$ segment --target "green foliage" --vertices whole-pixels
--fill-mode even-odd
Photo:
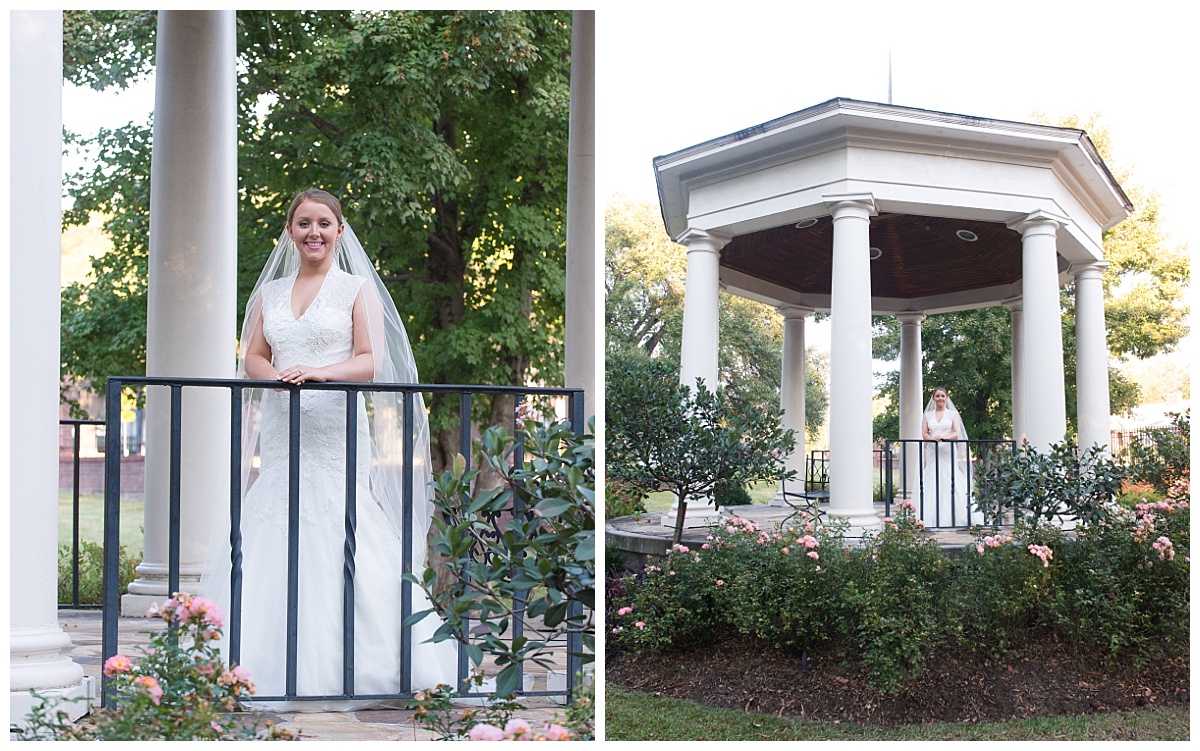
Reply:
[[[977,474],[975,502],[987,519],[1005,518],[1025,522],[1034,527],[1056,519],[1075,518],[1087,524],[1095,524],[1106,514],[1120,488],[1123,475],[1101,447],[1094,446],[1081,453],[1070,443],[1051,444],[1049,452],[1042,453],[1030,444],[1023,444],[1013,455],[1000,455]]]
[[[713,495],[714,503],[718,508],[751,504],[752,500],[749,493],[744,486],[736,484],[719,484],[714,488]]]
[[[720,561],[715,581],[723,581],[714,590],[717,607],[739,633],[759,639],[777,649],[798,654],[836,638],[841,584],[837,577],[838,567],[829,567],[829,560],[845,556],[841,527],[806,524],[767,534],[745,523],[730,520],[719,534],[714,535],[715,552],[711,557]]]
[[[1170,413],[1172,428],[1159,428],[1146,431],[1150,444],[1136,441],[1130,446],[1127,464],[1130,481],[1150,484],[1156,492],[1166,495],[1170,493],[1173,486],[1182,481],[1190,481],[1190,408],[1182,413]]]
[[[605,519],[609,520],[625,516],[646,514],[645,495],[636,489],[628,487],[618,481],[610,479],[606,481],[604,502],[605,510]]]
[[[721,562],[713,556],[701,556],[676,543],[661,565],[648,565],[641,576],[628,576],[622,579],[611,602],[607,602],[606,625],[609,629],[605,644],[637,652],[678,650],[704,646],[716,638],[724,621],[717,604],[716,591]]]
[[[511,467],[516,440],[501,428],[490,428],[479,441],[476,466],[486,465],[502,479],[500,487],[472,494],[471,485],[480,470],[465,470],[465,460],[457,455],[450,469],[435,478],[434,550],[446,559],[453,579],[448,588],[437,588],[435,570],[427,569],[422,580],[407,576],[424,588],[443,623],[433,640],[458,639],[477,667],[489,653],[501,669],[496,678],[496,695],[505,697],[517,691],[520,665],[529,660],[549,667],[550,641],[571,634],[581,635],[584,645],[583,661],[589,662],[594,651],[595,540],[594,448],[592,435],[576,436],[565,421],[520,430],[525,462]],[[525,635],[504,638],[519,612],[525,619]],[[420,620],[429,610],[411,615],[409,622]]]
[[[954,620],[962,627],[962,640],[993,656],[1001,656],[1030,630],[1050,626],[1054,597],[1051,570],[1026,549],[1032,538],[1058,549],[1064,539],[1056,527],[1042,527],[1034,537],[1030,528],[1018,525],[1011,535],[994,528],[987,530],[975,529],[974,544],[963,549],[960,569],[951,586],[950,601]]]
[[[686,270],[686,248],[675,243],[666,235],[658,208],[654,203],[613,197],[605,208],[605,324],[608,359],[615,361],[639,357],[659,358],[674,363],[679,363]],[[732,400],[767,408],[778,405],[781,376],[782,318],[769,306],[722,292],[719,297],[718,381]],[[806,354],[806,431],[814,437],[825,423],[828,404],[828,358],[811,348]]]
[[[741,633],[783,651],[852,656],[881,693],[894,693],[922,674],[930,658],[944,647],[1000,656],[1011,646],[1045,630],[1089,655],[1098,651],[1116,664],[1137,666],[1157,658],[1188,654],[1190,575],[1189,487],[1180,483],[1170,499],[1123,508],[1112,505],[1077,528],[1075,539],[1053,525],[1018,524],[1010,533],[976,528],[975,541],[956,556],[946,556],[913,516],[912,502],[902,502],[880,532],[865,537],[860,547],[844,546],[840,529],[814,527],[768,532],[742,519],[726,519],[698,550],[677,544],[661,563],[610,584],[606,605],[610,647],[636,652],[689,650],[706,646],[730,633]]]
[[[95,710],[77,724],[67,721],[65,712],[48,707],[44,702],[27,718],[25,727],[17,732],[23,740],[295,740],[293,733],[267,723],[261,729],[256,722],[235,714],[242,699],[255,691],[248,672],[240,667],[226,668],[216,643],[221,637],[222,617],[212,601],[178,592],[158,610],[153,610],[146,616],[165,620],[165,628],[154,633],[139,663],[117,654],[105,662],[104,673],[116,698],[114,707]]]
[[[93,542],[81,541],[79,552],[79,604],[94,605],[103,604],[103,547]],[[59,547],[58,564],[58,603],[63,604],[72,603],[73,597],[72,562],[71,546],[63,545]],[[124,545],[119,550],[119,593],[123,595],[127,592],[128,586],[137,576],[136,567],[140,562],[140,558],[128,556]]]
[[[494,699],[479,708],[464,708],[454,703],[458,693],[442,685],[434,690],[417,692],[409,705],[414,711],[414,720],[423,729],[437,734],[439,740],[498,740],[527,741],[594,740],[594,720],[595,716],[594,685],[585,683],[568,707],[563,724],[547,723],[538,728],[519,718],[518,714],[527,708],[523,705],[510,699]]]
[[[911,501],[898,504],[894,519],[886,520],[881,531],[864,539],[862,547],[854,549],[849,556],[845,583],[840,593],[843,628],[861,651],[863,665],[875,686],[885,693],[894,693],[909,679],[919,676],[930,656],[954,636],[958,624],[947,617],[946,597],[952,577],[952,567],[933,539],[922,532],[921,523],[914,517]]]
[[[1077,545],[1063,545],[1061,570],[1057,571],[1055,612],[1058,629],[1068,641],[1083,649],[1096,648],[1114,661],[1125,660],[1139,667],[1165,655],[1186,653],[1189,647],[1190,583],[1190,512],[1187,499],[1167,500],[1152,504],[1140,504],[1132,512],[1120,509],[1098,524],[1082,528]]]
[[[668,488],[676,495],[682,514],[689,499],[714,493],[719,486],[740,487],[758,480],[777,481],[791,475],[781,461],[794,447],[793,431],[782,428],[778,408],[764,409],[731,400],[723,390],[712,392],[700,381],[693,390],[679,383],[673,367],[659,360],[631,359],[608,363],[606,389],[606,466],[609,476],[644,493]],[[679,543],[681,528],[676,528],[675,542]]]
[[[533,373],[548,383],[561,377],[565,287],[565,223],[570,11],[241,11],[237,14],[239,91],[238,306],[241,311],[266,257],[281,232],[286,206],[298,190],[321,186],[341,198],[347,215],[404,315],[424,382],[521,384]],[[105,214],[115,249],[96,260],[92,280],[64,291],[63,372],[99,384],[107,376],[144,374],[146,247],[148,235],[150,130],[145,124],[131,124],[84,141],[68,138],[69,145],[94,152],[95,167],[67,178],[67,192],[75,201],[66,223],[85,223],[89,211]],[[65,45],[67,80],[100,88],[124,85],[149,70],[155,38],[152,15],[142,11],[67,11]],[[457,403],[443,408],[441,397],[432,400],[435,461],[440,467],[454,447]],[[476,420],[491,420],[491,405],[480,403]]]

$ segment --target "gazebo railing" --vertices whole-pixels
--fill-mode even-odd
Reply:
[[[940,442],[920,439],[886,440],[884,450],[887,459],[884,477],[884,515],[891,516],[897,492],[916,505],[916,515],[925,522],[927,528],[969,527],[978,524],[1003,523],[1003,519],[987,519],[974,505],[975,471],[991,465],[1001,454],[1014,455],[1017,447],[1015,440],[945,440]],[[958,501],[966,500],[966,518],[960,518],[957,512]],[[950,498],[942,500],[943,478],[948,480]],[[949,444],[950,459],[943,459],[938,448]],[[942,514],[943,503],[948,503],[949,515]],[[912,468],[915,464],[916,477],[912,476]]]
[[[286,688],[284,696],[254,696],[252,701],[286,700],[290,701],[359,699],[376,700],[412,698],[411,625],[402,626],[402,692],[391,695],[367,695],[354,692],[352,663],[346,659],[342,693],[322,696],[298,695],[295,688],[298,659],[296,635],[298,580],[299,461],[299,397],[301,390],[323,390],[350,393],[389,392],[403,394],[406,432],[403,443],[405,475],[404,503],[406,520],[412,518],[411,472],[414,444],[411,427],[416,394],[458,394],[460,427],[459,450],[470,466],[472,397],[479,395],[513,395],[515,420],[528,398],[566,398],[567,416],[577,436],[585,430],[584,402],[582,389],[383,383],[310,383],[294,387],[274,381],[147,377],[123,377],[108,379],[105,483],[104,574],[102,661],[118,653],[119,600],[118,583],[120,510],[120,397],[126,387],[166,388],[170,390],[170,479],[168,526],[168,592],[179,591],[181,542],[182,394],[184,389],[215,389],[230,392],[230,423],[231,612],[227,614],[231,657],[238,659],[241,626],[240,597],[242,470],[242,397],[245,389],[266,388],[291,391],[291,452],[289,488],[289,560],[287,604],[287,633],[279,635],[287,642]],[[353,468],[357,438],[357,399],[347,398],[346,442],[348,462],[346,518],[347,540],[344,571],[348,578],[343,613],[343,655],[353,655],[353,558],[355,525]],[[576,677],[582,668],[582,634],[573,631],[567,634],[565,690],[521,691],[523,696],[559,696],[567,699],[574,694]],[[414,544],[425,544],[413,539],[411,523],[404,526],[403,560],[410,560]],[[402,583],[402,619],[411,614],[412,582]],[[458,686],[467,676],[469,667],[466,649],[458,649]],[[513,623],[513,638],[522,638],[526,624],[520,612]],[[524,460],[519,438],[512,459],[518,467]],[[107,678],[103,685],[103,701],[111,706]],[[463,693],[463,697],[484,697],[479,691]],[[524,686],[523,676],[518,677],[518,686]],[[578,607],[569,615],[580,615]]]

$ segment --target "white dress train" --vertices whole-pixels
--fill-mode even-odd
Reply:
[[[297,692],[301,697],[343,693],[343,614],[345,523],[345,392],[302,390],[300,401],[300,498]],[[260,406],[260,474],[245,494],[242,511],[243,569],[240,662],[250,669],[257,695],[277,696],[285,694],[288,543],[289,389],[266,391]],[[354,626],[354,694],[397,694],[401,688],[401,633],[402,542],[370,489],[371,443],[365,402],[359,394],[358,414]],[[262,290],[263,330],[277,368],[300,363],[321,367],[353,356],[352,310],[364,279],[331,267],[311,306],[297,319],[291,312],[292,276],[270,282]],[[427,642],[441,622],[431,614],[412,628],[412,689],[456,683],[458,650],[454,641]],[[205,578],[210,595],[229,612],[229,558]],[[254,706],[312,711],[360,707],[365,702],[256,702]],[[412,585],[412,613],[429,608],[429,602],[422,590]],[[419,529],[413,541],[423,562],[425,536]]]

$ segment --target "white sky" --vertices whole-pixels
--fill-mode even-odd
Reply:
[[[1116,164],[1133,168],[1133,180],[1160,192],[1165,225],[1174,241],[1200,248],[1200,232],[1185,223],[1200,203],[1193,133],[1197,111],[1194,77],[1198,71],[1194,23],[1182,4],[1148,0],[1135,4],[1097,0],[1085,5],[1047,0],[1011,0],[1005,3],[859,1],[851,3],[746,3],[719,10],[622,3],[597,10],[597,195],[602,202],[616,192],[636,199],[657,200],[651,159],[838,97],[887,102],[890,51],[894,104],[990,118],[1027,121],[1035,111],[1051,115],[1100,113],[1111,132]],[[66,127],[88,132],[138,119],[152,105],[153,87],[150,82],[120,97],[72,89],[63,97]],[[817,330],[809,338],[820,347],[826,334]]]

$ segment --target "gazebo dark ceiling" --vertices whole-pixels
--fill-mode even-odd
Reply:
[[[1021,279],[1022,243],[1020,234],[999,223],[897,214],[883,214],[870,218],[870,247],[880,249],[881,255],[871,262],[871,292],[873,297],[917,298],[1011,284]],[[721,250],[721,266],[805,294],[829,294],[831,290],[833,226],[831,217],[821,217],[814,226],[802,229],[791,224],[735,237]],[[964,229],[978,236],[974,243],[961,239],[957,233]]]

